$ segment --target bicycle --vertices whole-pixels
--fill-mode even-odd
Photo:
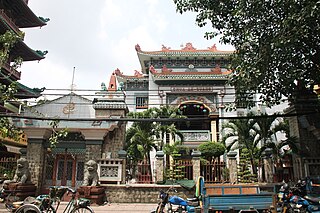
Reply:
[[[7,190],[5,194],[5,190],[2,188],[0,191],[0,197],[3,197],[4,199],[6,209],[10,212],[15,213],[41,213],[40,209],[34,204],[30,203],[26,203],[23,201],[19,201],[19,198],[14,194],[18,191],[9,191]],[[9,194],[6,194],[7,193]]]
[[[76,198],[76,190],[73,189],[69,187],[57,186],[53,186],[49,187],[49,194],[47,195],[41,195],[36,198],[36,199],[39,203],[37,204],[39,209],[43,213],[56,213],[60,205],[62,197],[67,193],[71,193],[71,195],[72,195],[70,200],[63,211],[63,213],[94,213],[93,209],[90,206],[90,201],[89,199],[81,198]],[[53,205],[56,204],[56,206]]]

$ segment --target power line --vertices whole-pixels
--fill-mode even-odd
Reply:
[[[50,117],[28,116],[27,116],[15,114],[0,114],[0,117],[21,118],[20,119],[42,120],[46,120],[69,121],[121,121],[144,122],[179,122],[196,121],[215,120],[220,120],[225,119],[229,120],[240,119],[252,119],[267,118],[290,117],[301,116],[306,115],[319,114],[319,112],[313,112],[315,111],[312,112],[297,113],[283,114],[262,115],[242,116],[226,116],[214,118],[207,117],[187,118],[167,118],[163,117],[157,118],[139,118],[123,117],[95,118],[72,118]]]

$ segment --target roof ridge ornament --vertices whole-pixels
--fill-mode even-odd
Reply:
[[[139,44],[137,44],[135,45],[135,49],[137,52],[141,52],[141,48]]]
[[[190,51],[193,51],[197,49],[195,48],[194,48],[191,42],[186,43],[186,45],[183,49],[182,47],[182,50]]]
[[[115,71],[114,69],[114,74],[118,76],[123,77],[124,76],[122,72],[121,72],[119,68],[118,67]]]
[[[41,56],[43,57],[49,52],[47,50],[43,51],[39,50],[35,50],[36,53]]]
[[[50,21],[50,18],[46,18],[39,16],[38,18],[42,21],[46,23]]]
[[[137,77],[142,77],[143,75],[143,74],[136,70],[134,70],[134,76]]]
[[[218,51],[216,45],[217,44],[213,44],[213,46],[207,48],[210,50],[216,52],[214,51]]]
[[[162,44],[162,51],[168,52],[169,50],[170,52],[171,47],[166,47],[166,46]]]
[[[150,65],[149,70],[152,74],[156,74],[157,73],[153,65]]]

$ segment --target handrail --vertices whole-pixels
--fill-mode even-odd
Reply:
[[[9,65],[9,63],[4,63],[2,67],[3,68],[8,72],[8,76],[14,75],[13,76],[18,80],[20,80],[21,76],[21,72],[18,71]]]

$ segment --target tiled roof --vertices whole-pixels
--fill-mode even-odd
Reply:
[[[233,51],[221,51],[217,49],[215,45],[206,49],[202,49],[198,50],[197,49],[193,47],[191,43],[187,43],[185,47],[180,50],[173,50],[169,47],[165,47],[163,44],[161,51],[142,51],[139,45],[136,45],[136,50],[139,56],[140,55],[157,56],[170,57],[177,56],[181,56],[185,57],[188,56],[197,57],[216,56],[220,56],[222,57],[229,56],[235,52]]]

